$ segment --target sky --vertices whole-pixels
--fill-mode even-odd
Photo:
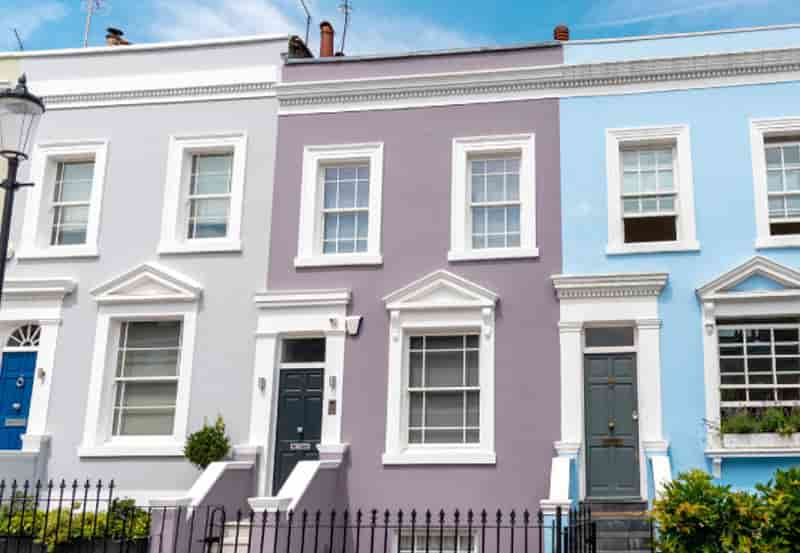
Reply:
[[[600,38],[695,31],[793,23],[800,23],[800,0],[377,0],[349,0],[353,7],[344,50],[350,55],[465,47],[504,45],[551,40],[553,27],[561,23],[569,25],[572,39]],[[124,29],[126,38],[135,43],[211,38],[255,34],[305,34],[305,16],[299,0],[0,0],[0,50],[19,49],[15,28],[26,50],[82,47],[87,1],[101,4],[93,19],[89,45],[103,45],[106,26]],[[336,29],[336,48],[340,49],[343,15],[339,7],[343,0],[305,0],[313,16],[309,44],[316,51],[320,20],[330,20]]]

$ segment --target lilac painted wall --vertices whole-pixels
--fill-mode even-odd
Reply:
[[[343,441],[352,444],[345,477],[349,504],[356,507],[535,507],[546,494],[553,446],[559,427],[559,392],[558,307],[549,276],[561,271],[558,104],[554,99],[533,101],[371,112],[280,116],[268,289],[275,290],[349,287],[354,295],[350,311],[364,317],[360,336],[347,339],[343,388]],[[382,296],[442,267],[494,290],[500,297],[496,319],[496,442],[497,462],[496,466],[434,466],[382,467],[381,455],[384,451],[389,329]],[[452,139],[456,137],[531,132],[536,134],[537,232],[540,259],[448,263]],[[383,267],[294,269],[297,242],[302,153],[304,145],[357,143],[384,141]]]
[[[321,62],[317,61],[294,63],[290,63],[283,68],[283,81],[297,82],[336,79],[343,79],[422,74],[478,70],[557,64],[562,62],[562,50],[558,42],[551,45],[533,46],[500,51],[443,55],[422,55],[409,58],[388,58],[384,57],[371,59],[338,59]]]

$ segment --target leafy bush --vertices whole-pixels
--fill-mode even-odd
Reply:
[[[672,482],[666,485],[663,497],[655,502],[652,515],[659,527],[658,550],[663,553],[789,553],[796,552],[800,543],[800,468],[793,468],[787,471],[778,470],[773,478],[765,485],[756,485],[757,493],[731,491],[729,486],[715,484],[707,473],[697,470],[681,474]]]
[[[108,512],[83,512],[81,503],[75,502],[71,507],[45,511],[34,508],[33,500],[14,501],[13,511],[6,505],[0,512],[0,536],[27,536],[33,538],[34,542],[46,545],[48,552],[52,553],[58,545],[94,538],[115,540],[126,539],[141,539],[149,537],[151,518],[148,512],[135,506],[133,500],[114,500]]]
[[[794,408],[789,410],[776,407],[770,407],[763,410],[752,410],[743,409],[722,418],[720,429],[723,434],[772,433],[776,433],[787,436],[800,431],[800,409]]]
[[[225,429],[225,424],[221,416],[218,416],[213,427],[205,423],[202,429],[192,434],[188,437],[184,452],[185,457],[195,466],[203,470],[211,463],[224,459],[228,454],[230,450],[230,440],[226,434]]]

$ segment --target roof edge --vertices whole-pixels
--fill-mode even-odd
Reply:
[[[669,39],[687,38],[701,36],[720,35],[740,33],[760,32],[764,31],[794,29],[800,28],[800,23],[747,27],[731,28],[681,33],[671,33],[647,35],[636,35],[625,37],[619,37],[592,39],[572,39],[564,43],[567,46],[574,44],[589,44],[618,43],[642,41]]]

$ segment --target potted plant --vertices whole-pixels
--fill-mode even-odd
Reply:
[[[742,409],[723,417],[720,427],[723,447],[727,449],[765,449],[774,448],[789,449],[800,448],[800,410],[795,408],[787,409],[776,407],[770,407],[762,410],[755,410]]]
[[[196,467],[203,470],[211,463],[225,459],[229,454],[231,447],[230,440],[226,433],[226,428],[222,417],[218,415],[214,425],[209,425],[205,421],[202,428],[198,431],[188,436],[184,451],[185,457]]]

